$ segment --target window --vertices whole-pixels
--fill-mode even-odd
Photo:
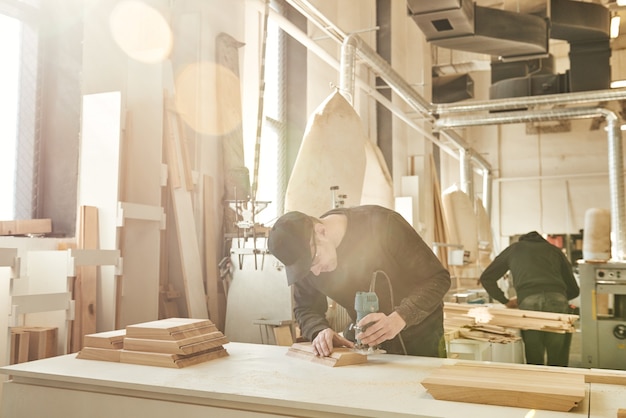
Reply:
[[[38,0],[0,0],[0,53],[2,57],[0,68],[0,111],[2,115],[0,119],[0,198],[0,219],[25,219],[34,218],[36,203],[36,181],[35,160],[37,153],[36,143],[38,128],[36,123],[38,106],[38,34],[35,25],[38,8]]]
[[[265,87],[263,101],[263,113],[264,117],[261,133],[261,143],[259,155],[255,155],[255,142],[249,140],[244,144],[245,148],[246,162],[250,169],[251,177],[251,183],[255,183],[253,158],[258,158],[258,174],[256,194],[256,202],[272,202],[254,218],[257,223],[266,224],[273,220],[282,212],[284,191],[286,187],[286,182],[276,181],[284,176],[284,162],[281,156],[284,150],[285,132],[285,115],[284,108],[285,104],[284,85],[284,34],[277,24],[268,19],[265,57],[265,66],[264,73]],[[281,13],[282,2],[273,1],[271,7]]]
[[[15,197],[16,193],[15,186],[16,181],[17,139],[19,94],[20,39],[22,25],[18,19],[0,13],[0,54],[3,58],[3,62],[0,66],[0,91],[4,92],[0,96],[0,138],[0,197],[0,220],[10,220],[15,218]]]

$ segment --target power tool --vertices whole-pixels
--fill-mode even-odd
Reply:
[[[357,291],[355,298],[355,310],[357,314],[356,323],[354,327],[355,335],[366,330],[370,324],[360,327],[357,325],[361,320],[363,318],[370,313],[378,312],[379,308],[378,298],[375,292],[372,291],[368,292]],[[367,351],[373,348],[362,344],[360,340],[356,336],[355,349],[358,351]]]

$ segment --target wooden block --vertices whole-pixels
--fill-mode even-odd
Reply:
[[[313,352],[311,343],[294,343],[287,352],[288,356],[299,358],[320,364],[326,365],[332,367],[338,367],[350,365],[366,363],[367,361],[367,355],[354,352],[352,349],[344,347],[336,347],[331,355],[327,357],[316,356]]]
[[[162,367],[181,368],[197,364],[222,357],[228,356],[227,350],[220,346],[204,351],[189,355],[144,352],[127,350],[121,350],[120,361],[124,363],[128,363]]]
[[[542,373],[536,370],[522,370],[516,367],[513,371],[504,367],[494,368],[479,368],[468,366],[457,365],[443,366],[437,369],[421,383],[435,399],[462,402],[516,407],[532,409],[561,411],[566,412],[578,405],[586,396],[584,376],[580,374],[549,372]]]
[[[84,346],[78,353],[76,358],[79,359],[96,360],[103,361],[120,362],[121,349],[108,349],[104,348],[92,347]]]
[[[123,342],[126,332],[125,328],[121,330],[117,330],[104,332],[85,335],[83,340],[83,345],[86,347],[106,349],[119,349],[123,348]]]
[[[626,408],[619,408],[617,412],[617,418],[626,418]]]
[[[55,327],[12,327],[11,331],[17,333],[28,333],[28,346],[27,350],[28,356],[27,361],[30,361],[57,356],[58,329]]]
[[[185,354],[185,355],[197,353],[216,347],[221,346],[229,342],[227,338],[219,331],[215,331],[210,333],[178,340],[167,340],[141,339],[128,337],[124,338],[124,342],[123,346],[124,350],[140,351],[170,354]]]
[[[164,340],[177,340],[209,333],[217,330],[213,322],[207,319],[179,318],[170,318],[161,320],[126,326],[126,336],[133,338]]]
[[[281,346],[290,346],[294,343],[293,338],[291,331],[291,328],[288,324],[283,326],[273,327],[273,331],[276,343],[276,345]]]
[[[51,219],[30,219],[28,220],[18,220],[0,221],[0,235],[15,235],[38,234],[44,234],[52,232]]]
[[[28,361],[29,345],[29,339],[30,335],[28,332],[17,330],[11,329],[11,341],[10,360],[10,364],[16,364],[26,362]]]

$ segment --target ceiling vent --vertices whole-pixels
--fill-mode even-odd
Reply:
[[[479,6],[470,0],[407,0],[409,14],[424,34],[428,42],[440,47],[483,54],[492,56],[491,70],[492,76],[491,99],[606,89],[610,87],[610,11],[600,4],[569,0],[546,0],[545,5],[529,13],[522,13]],[[555,74],[549,52],[549,38],[569,41],[570,69],[564,74]],[[452,92],[447,91],[445,97],[455,97]]]

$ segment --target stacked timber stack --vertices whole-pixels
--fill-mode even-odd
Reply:
[[[119,362],[121,351],[123,347],[123,341],[126,331],[124,330],[116,330],[112,331],[90,334],[84,336],[83,341],[83,347],[78,353],[76,357],[82,359]]]
[[[506,329],[534,330],[560,333],[575,333],[574,323],[578,320],[578,315],[523,310],[519,309],[489,308],[491,307],[468,304],[444,303],[444,322],[447,332],[455,329],[468,328],[490,333],[501,332]]]
[[[14,364],[41,359],[57,356],[58,327],[32,327],[22,326],[20,327],[10,327],[11,340],[9,364]]]
[[[170,318],[166,319],[127,326],[125,330],[102,333],[86,336],[85,345],[76,358],[101,360],[166,367],[180,368],[200,363],[229,355],[223,346],[229,341],[216,327],[212,321],[205,319]]]

